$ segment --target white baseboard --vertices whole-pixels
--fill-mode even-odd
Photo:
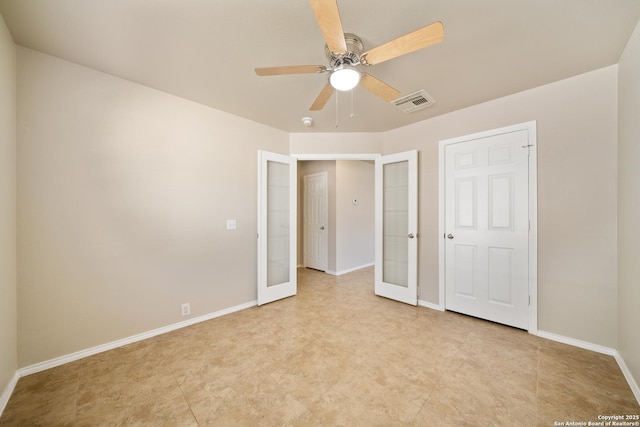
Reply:
[[[374,265],[374,263],[369,263],[367,264],[348,269],[344,270],[338,271],[327,270],[326,273],[329,274],[333,275],[338,276],[352,272],[365,268],[369,267]]]
[[[621,355],[616,349],[587,342],[563,336],[548,332],[538,330],[537,336],[581,348],[603,354],[609,355],[614,357],[620,368],[637,401],[640,405],[640,388],[636,380],[631,373]]]
[[[20,377],[19,373],[16,370],[16,372],[7,385],[0,396],[0,416],[1,416],[8,403],[11,396]]]
[[[639,404],[640,404],[640,387],[631,373],[624,360],[618,351],[616,351],[614,356],[630,387]]]
[[[445,311],[444,307],[440,306],[439,304],[435,304],[424,300],[418,300],[418,305],[424,307],[435,310],[444,312]]]
[[[616,350],[612,348],[595,344],[564,336],[544,331],[538,330],[537,336],[558,342],[585,349],[599,353],[608,355],[615,356]]]
[[[42,362],[21,368],[17,372],[18,378],[39,372],[97,354],[166,333],[189,326],[215,318],[238,311],[258,305],[256,300],[243,304],[232,307],[163,327],[132,336],[83,350]]]

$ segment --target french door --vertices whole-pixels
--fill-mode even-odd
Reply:
[[[376,159],[375,174],[376,247],[375,252],[375,294],[413,305],[417,305],[417,270],[418,210],[417,201],[418,197],[417,150],[379,157]]]
[[[258,306],[280,299],[295,295],[297,290],[296,269],[297,262],[296,241],[296,202],[297,160],[289,156],[263,151],[258,151],[258,261],[257,296]]]

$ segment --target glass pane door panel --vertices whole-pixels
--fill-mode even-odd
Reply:
[[[290,281],[289,273],[290,269],[290,203],[289,196],[290,192],[289,183],[289,164],[267,161],[267,168],[267,286],[269,287]]]
[[[404,287],[408,287],[408,268],[409,246],[408,235],[409,231],[408,222],[409,203],[408,198],[408,161],[384,164],[383,169],[383,271],[382,277],[384,282]]]

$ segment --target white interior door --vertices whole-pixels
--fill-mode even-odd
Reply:
[[[376,161],[375,168],[376,239],[375,262],[375,294],[417,306],[417,249],[418,211],[417,200],[418,196],[417,150],[379,157]]]
[[[288,156],[262,151],[258,151],[258,287],[257,291],[258,305],[295,295],[297,290],[296,269],[296,196],[297,160]]]
[[[327,172],[323,172],[304,176],[303,180],[304,184],[304,201],[303,206],[304,228],[304,260],[305,266],[311,268],[323,271],[327,271],[328,261],[328,224],[327,205],[328,201],[327,196]]]
[[[446,309],[528,330],[529,322],[529,156],[531,144],[528,129],[506,128],[502,131],[484,133],[445,146],[444,199],[444,221],[445,269]]]

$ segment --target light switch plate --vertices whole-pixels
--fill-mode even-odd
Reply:
[[[237,227],[236,220],[234,219],[230,219],[226,221],[226,226],[227,230],[235,230]]]

